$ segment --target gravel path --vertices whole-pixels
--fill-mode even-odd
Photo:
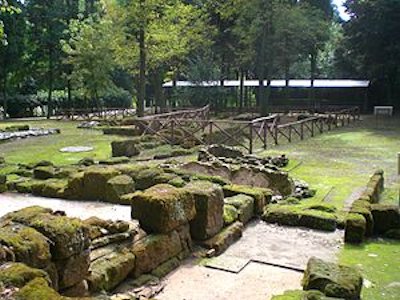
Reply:
[[[129,206],[89,201],[74,201],[49,198],[37,197],[29,195],[10,193],[0,194],[0,217],[7,213],[27,207],[37,205],[50,208],[54,210],[61,210],[66,212],[67,216],[85,219],[94,216],[108,220],[123,220],[127,221],[131,220],[131,215],[130,217],[131,210]]]
[[[313,256],[332,261],[336,261],[336,256],[342,245],[343,231],[337,231],[332,233],[320,232],[301,228],[283,227],[267,224],[262,221],[255,221],[248,225],[243,234],[242,238],[234,244],[224,253],[213,261],[207,262],[208,266],[216,267],[227,271],[213,269],[188,261],[165,279],[166,286],[163,292],[156,297],[161,300],[242,299],[263,300],[270,299],[272,295],[281,294],[284,290],[301,288],[300,284],[303,273],[292,269],[304,270],[308,259]]]

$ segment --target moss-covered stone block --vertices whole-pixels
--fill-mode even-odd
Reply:
[[[371,205],[369,202],[362,200],[356,200],[353,204],[350,210],[350,213],[358,214],[363,216],[364,217],[366,222],[365,235],[366,236],[368,237],[373,235],[374,222],[373,217],[371,211]]]
[[[178,177],[175,177],[167,182],[167,183],[171,185],[179,188],[184,187],[186,186],[187,182],[180,177],[176,176]]]
[[[32,280],[36,278],[43,278],[49,283],[51,283],[50,279],[47,273],[40,269],[32,268],[23,263],[16,263],[12,262],[10,263],[6,263],[0,266],[0,285],[4,285],[6,287],[12,287],[21,288],[25,285]]]
[[[83,280],[87,277],[90,263],[90,250],[85,250],[78,254],[72,256],[66,259],[56,261],[56,267],[58,272],[59,282],[59,288],[63,289],[74,286]]]
[[[214,249],[216,255],[223,253],[228,247],[236,241],[242,236],[243,228],[243,224],[237,221],[225,228],[219,233],[210,239],[202,242],[201,243],[202,246],[208,249]]]
[[[185,224],[193,219],[196,215],[195,202],[193,196],[185,189],[179,189],[167,184],[161,184],[152,187],[142,192],[137,192],[132,195],[131,203],[132,209],[132,218],[138,219],[145,231],[157,233],[164,233],[169,232],[178,227]]]
[[[91,264],[90,269],[90,274],[88,280],[89,288],[91,292],[106,291],[111,291],[127,277],[130,272],[134,269],[135,265],[135,255],[127,249],[125,249],[110,254],[100,258],[96,260]]]
[[[22,288],[15,294],[15,300],[37,300],[41,299],[52,300],[63,300],[63,297],[59,294],[53,289],[49,287],[48,282],[43,278],[35,278]]]
[[[263,220],[269,223],[275,223],[280,225],[295,226],[299,226],[325,231],[335,231],[336,229],[337,223],[335,215],[333,214],[322,211],[305,208],[300,206],[290,205],[281,205],[271,205],[267,206],[262,217]]]
[[[387,238],[393,239],[400,240],[400,229],[391,229],[386,232],[384,236]]]
[[[224,224],[223,217],[223,213],[224,197],[222,189],[220,186],[207,181],[194,181],[186,185],[185,189],[193,196],[195,202],[196,214],[195,218],[190,223],[191,234],[193,239],[200,240],[208,239],[218,233],[222,228]]]
[[[39,195],[44,197],[55,198],[63,198],[64,196],[64,192],[68,185],[68,182],[65,180],[49,179],[44,181],[40,184],[32,188],[32,192],[36,195]]]
[[[17,223],[4,223],[8,225],[3,225],[0,229],[0,248],[7,248],[8,250],[4,252],[9,254],[4,258],[11,261],[14,260],[28,264],[30,266],[38,268],[44,268],[49,265],[51,259],[50,246],[46,237],[34,229]]]
[[[248,223],[253,217],[254,215],[254,198],[247,195],[241,194],[238,195],[230,197],[228,197],[224,199],[224,203],[230,205],[234,206],[237,210],[238,214],[238,220],[244,224]]]
[[[20,179],[22,180],[17,180],[14,184],[14,188],[17,192],[22,193],[34,193],[34,191],[38,194],[42,193],[41,192],[42,185],[42,181],[33,179]]]
[[[171,272],[177,268],[180,264],[180,262],[178,258],[175,257],[163,263],[151,272],[152,275],[159,278],[163,278],[164,277]]]
[[[113,203],[120,203],[121,201],[121,197],[122,195],[131,193],[135,191],[135,184],[133,180],[130,176],[124,175],[119,175],[117,176],[112,178],[107,181],[106,189],[106,193],[105,197],[106,201]]]
[[[35,179],[46,180],[44,179],[54,178],[56,173],[56,169],[52,166],[38,166],[40,167],[36,167],[33,171],[33,176]]]
[[[263,188],[253,187],[241,185],[223,185],[224,196],[229,197],[234,196],[239,194],[243,194],[248,196],[253,197],[255,202],[254,205],[255,210],[254,211],[256,215],[262,214],[266,204],[270,203],[273,194],[272,190]]]
[[[102,160],[99,161],[99,164],[102,165],[115,165],[129,163],[130,159],[129,158],[124,156],[119,156],[121,157],[113,157],[108,159]]]
[[[105,196],[105,192],[107,183],[111,178],[115,177],[121,173],[119,171],[111,167],[90,167],[83,173],[83,197],[87,200],[103,200]]]
[[[144,170],[139,171],[135,178],[135,182],[137,190],[144,190],[158,184],[167,183],[171,180],[177,177],[174,175],[169,173],[165,173],[162,169],[155,167],[151,167],[153,168],[142,169]]]
[[[345,242],[347,243],[351,243],[358,244],[363,242],[365,237],[367,223],[363,215],[354,213],[349,213],[346,219],[345,232]]]
[[[112,156],[115,157],[125,156],[126,157],[131,157],[136,156],[140,154],[140,151],[137,146],[137,141],[133,140],[125,140],[123,141],[113,141],[111,144],[112,152]]]
[[[271,300],[336,300],[345,300],[342,298],[337,298],[329,297],[325,296],[322,292],[315,290],[306,291],[300,290],[292,290],[288,291],[285,291],[284,294],[280,295],[273,296]]]
[[[223,215],[224,225],[227,226],[233,223],[238,220],[239,216],[239,213],[235,206],[229,204],[225,204],[223,210],[224,208]]]
[[[64,197],[68,199],[76,200],[83,199],[84,195],[84,181],[83,183],[84,172],[77,172],[70,175],[67,186],[64,190]]]
[[[182,251],[182,247],[181,242],[179,235],[175,230],[167,234],[149,235],[135,244],[134,245],[132,250],[136,257],[136,261],[135,268],[132,275],[136,278],[143,274],[151,272],[163,263],[176,256]]]
[[[308,262],[304,275],[302,284],[304,290],[318,290],[322,292],[327,296],[347,299],[352,300],[360,299],[363,279],[358,271],[351,267],[340,265],[315,258],[311,258]]]
[[[376,204],[372,204],[371,207],[371,212],[373,217],[374,223],[374,234],[383,234],[389,230],[392,229],[400,228],[400,213],[399,206],[394,205]]]
[[[13,221],[32,227],[48,238],[51,242],[50,249],[53,259],[64,259],[80,253],[88,248],[89,244],[89,230],[83,223],[81,220],[58,215],[53,213],[51,210],[42,208],[37,206],[33,206],[22,209],[18,211],[7,214],[0,220],[5,221]]]

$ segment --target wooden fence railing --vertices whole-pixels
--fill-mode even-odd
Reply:
[[[302,140],[309,136],[312,137],[319,133],[332,130],[334,128],[346,126],[360,117],[358,108],[350,108],[335,112],[330,112],[294,122],[283,124],[279,124],[279,115],[277,114],[248,121],[218,120],[210,120],[206,118],[206,114],[193,114],[173,113],[165,114],[163,118],[159,118],[156,116],[141,118],[136,120],[136,125],[142,129],[143,134],[152,134],[157,136],[166,142],[172,144],[184,142],[191,140],[198,144],[202,144],[206,145],[215,143],[236,145],[245,148],[249,153],[253,153],[256,143],[260,143],[265,150],[271,143],[277,145],[284,141],[291,142],[297,139]],[[217,135],[218,141],[214,140]]]

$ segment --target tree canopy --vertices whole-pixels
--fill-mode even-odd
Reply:
[[[165,93],[162,88],[163,81],[179,79],[198,80],[252,79],[267,80],[267,84],[252,91],[262,114],[267,114],[270,101],[269,79],[305,78],[368,78],[372,80],[377,101],[396,102],[399,93],[400,27],[400,2],[395,0],[346,0],[346,6],[350,19],[342,21],[329,0],[230,0],[224,1],[202,0],[71,0],[67,1],[53,0],[1,0],[0,5],[0,96],[3,109],[7,110],[8,99],[23,95],[39,97],[42,104],[47,106],[49,116],[61,107],[111,105],[107,95],[123,92],[125,98],[128,93],[141,116],[147,106],[152,105],[161,110],[165,108],[168,100],[170,106],[200,103],[197,96],[189,93]],[[241,107],[254,98],[242,85],[236,95],[233,91],[212,93],[201,97],[216,104],[232,98]],[[310,88],[310,100],[314,97]]]

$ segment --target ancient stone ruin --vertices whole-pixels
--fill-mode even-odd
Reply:
[[[90,299],[145,299],[153,297],[163,288],[161,279],[193,253],[201,257],[210,257],[219,255],[242,236],[243,229],[253,218],[260,218],[268,223],[303,227],[325,231],[333,231],[337,228],[345,228],[345,242],[358,243],[372,235],[398,236],[400,216],[398,207],[379,205],[379,195],[383,189],[383,172],[377,172],[373,175],[363,195],[353,205],[349,213],[345,215],[329,204],[304,204],[302,200],[316,193],[305,183],[291,177],[281,169],[288,165],[289,160],[286,156],[260,158],[252,155],[246,155],[236,148],[214,145],[199,151],[198,160],[186,163],[166,160],[157,165],[140,164],[125,156],[119,156],[103,161],[84,159],[75,165],[57,166],[50,162],[44,161],[29,165],[8,165],[4,159],[0,162],[10,170],[8,174],[0,176],[0,191],[13,191],[47,197],[80,201],[91,200],[126,205],[131,208],[131,222],[101,220],[97,217],[81,220],[67,217],[64,212],[38,207],[29,207],[6,215],[0,219],[0,296],[6,299],[66,299],[64,297],[93,297]],[[362,280],[359,274],[353,269],[317,259],[311,259],[304,274],[303,291],[291,291],[273,299],[323,299],[327,297],[342,299],[359,299]],[[122,293],[122,298],[110,298],[104,294],[99,298],[99,293]]]

